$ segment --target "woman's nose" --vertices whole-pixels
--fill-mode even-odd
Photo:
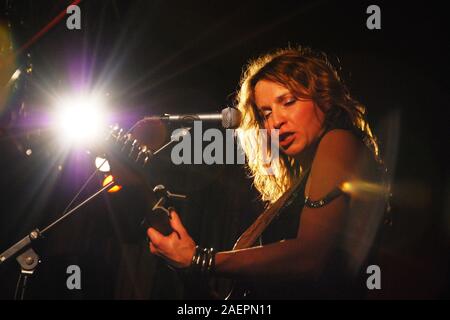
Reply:
[[[278,108],[274,108],[272,111],[272,124],[275,129],[279,129],[285,122],[285,116],[283,112],[283,111]]]

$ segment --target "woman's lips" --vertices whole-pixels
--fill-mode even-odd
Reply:
[[[279,138],[279,145],[284,148],[288,147],[293,141],[294,141],[295,137],[294,133],[283,133],[285,134],[281,134]]]

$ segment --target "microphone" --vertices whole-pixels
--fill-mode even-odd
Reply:
[[[159,116],[153,116],[145,117],[144,120],[157,120],[173,122],[179,122],[202,121],[221,121],[222,127],[228,129],[233,129],[239,127],[241,120],[241,114],[239,110],[231,107],[226,107],[228,108],[223,109],[221,113],[201,114],[194,114],[174,115],[166,114]]]

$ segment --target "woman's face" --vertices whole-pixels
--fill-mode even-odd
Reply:
[[[314,104],[312,100],[299,100],[284,86],[268,80],[259,80],[255,87],[255,100],[258,111],[263,116],[265,128],[270,132],[274,129],[279,129],[279,140],[280,150],[288,156],[296,157],[319,137],[322,131],[324,119],[324,113]]]

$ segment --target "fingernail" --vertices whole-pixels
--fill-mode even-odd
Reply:
[[[168,211],[170,212],[175,211],[175,208],[171,206],[172,207],[168,207]]]

